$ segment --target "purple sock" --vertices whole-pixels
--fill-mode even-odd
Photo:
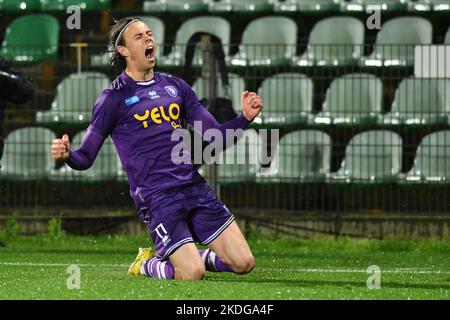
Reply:
[[[220,272],[234,272],[229,265],[225,263],[217,256],[215,252],[210,249],[205,249],[207,250],[199,250],[199,253],[201,257],[203,262],[205,263],[205,268],[207,271]]]
[[[141,273],[153,278],[162,279],[174,279],[175,270],[172,264],[169,260],[162,261],[155,257],[154,258],[146,260],[142,265]]]

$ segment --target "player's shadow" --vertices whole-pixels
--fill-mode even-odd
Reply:
[[[283,279],[250,279],[247,281],[240,277],[232,278],[214,278],[216,277],[208,279],[214,281],[237,282],[244,284],[247,282],[249,286],[256,283],[271,284],[279,283],[285,286],[296,287],[319,287],[323,288],[331,285],[336,286],[340,286],[344,288],[358,288],[356,287],[366,288],[366,284],[365,281],[338,281],[316,280]],[[406,283],[401,283],[389,281],[385,281],[381,280],[381,288],[402,289],[441,289],[450,290],[450,284],[428,284]]]

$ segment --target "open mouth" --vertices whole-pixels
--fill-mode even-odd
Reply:
[[[152,45],[151,45],[147,47],[145,51],[145,55],[147,59],[147,60],[152,61],[155,59],[155,53],[156,51],[154,46]]]

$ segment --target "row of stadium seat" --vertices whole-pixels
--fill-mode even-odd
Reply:
[[[184,54],[188,40],[195,32],[209,32],[219,37],[224,45],[227,64],[234,66],[284,66],[288,65],[301,67],[324,66],[354,66],[358,65],[366,67],[412,66],[414,61],[414,45],[429,45],[433,43],[433,27],[429,21],[420,17],[401,17],[392,19],[384,23],[378,33],[376,42],[372,53],[368,56],[363,56],[367,45],[365,41],[365,25],[359,19],[352,17],[332,17],[323,19],[317,22],[310,33],[306,51],[301,56],[296,56],[298,35],[296,22],[292,19],[287,17],[275,16],[258,18],[250,22],[244,30],[238,53],[231,56],[230,47],[231,27],[228,21],[222,17],[208,16],[202,16],[189,19],[182,24],[176,33],[175,44],[169,54],[163,56],[160,49],[158,57],[160,66],[179,66],[184,64]],[[162,46],[164,42],[164,24],[156,17],[142,17],[151,27],[158,42]],[[91,61],[92,66],[107,66],[111,52],[98,56],[92,56]],[[194,58],[194,64],[201,65],[203,60],[199,49]],[[443,44],[450,44],[450,29]]]
[[[353,17],[332,17],[318,21],[311,31],[306,51],[297,57],[297,25],[293,19],[279,16],[264,17],[253,20],[244,30],[238,54],[231,55],[230,48],[231,27],[228,21],[221,17],[213,16],[204,16],[190,19],[184,22],[177,31],[173,48],[169,54],[163,55],[162,49],[165,43],[165,29],[162,21],[154,17],[143,17],[151,27],[160,46],[158,57],[160,66],[178,66],[184,64],[184,52],[188,39],[196,32],[209,32],[219,37],[226,48],[226,59],[228,64],[234,66],[275,66],[286,65],[302,67],[315,66],[354,66],[358,65],[371,67],[408,66],[413,65],[414,55],[414,45],[432,45],[433,27],[429,21],[420,17],[401,17],[392,19],[384,23],[377,35],[377,39],[372,52],[369,56],[364,56],[365,46],[365,27],[363,22]],[[59,25],[55,17],[41,14],[24,16],[16,19],[7,28],[0,54],[10,60],[17,62],[25,62],[52,61],[56,60],[59,43]],[[91,57],[91,65],[97,67],[107,66],[111,51],[101,55]],[[196,50],[194,63],[198,65],[202,64],[200,51]],[[443,43],[450,44],[450,28]]]
[[[346,12],[365,12],[369,10],[377,10],[401,12],[412,11],[450,11],[450,0],[189,0],[154,0],[152,1],[144,1],[143,8],[144,12],[173,12],[177,13],[186,12],[199,12],[203,11],[216,12],[323,12],[335,12],[339,11]]]
[[[255,133],[251,131],[232,148],[226,150],[222,157],[222,164],[218,164],[218,175],[221,183],[252,181],[260,183],[305,183],[310,182],[345,183],[387,183],[391,182],[414,183],[450,183],[450,131],[441,131],[429,134],[423,138],[417,149],[413,167],[406,173],[401,173],[403,144],[400,136],[393,132],[382,130],[373,130],[360,133],[354,136],[346,146],[344,158],[338,171],[334,173],[330,171],[332,143],[331,139],[326,133],[316,130],[301,130],[292,132],[282,137],[277,146],[269,168],[264,168],[256,164],[226,164],[237,163],[239,157],[248,161],[263,158],[262,151],[266,149]]]
[[[279,127],[294,124],[306,124],[311,126],[344,125],[373,125],[377,124],[382,126],[450,124],[450,80],[444,79],[406,78],[401,81],[396,91],[390,112],[384,114],[383,97],[383,82],[373,74],[359,73],[346,74],[333,80],[326,92],[325,99],[320,112],[313,114],[314,85],[312,80],[303,74],[291,72],[277,74],[265,79],[257,91],[265,103],[264,112],[254,121],[256,125]],[[96,72],[82,72],[69,75],[57,86],[56,95],[49,111],[37,111],[36,122],[41,124],[64,123],[86,123],[90,121],[92,109],[96,99],[110,81],[106,75]],[[240,95],[245,89],[244,79],[235,74],[230,74],[231,98],[236,112],[240,112]],[[200,78],[192,85],[200,99],[204,98],[202,80]],[[219,86],[218,96],[224,97],[223,86]]]
[[[156,13],[171,12],[175,13],[198,12],[315,12],[365,12],[369,10],[380,10],[397,12],[450,11],[450,0],[157,0],[147,1],[143,1],[142,10],[145,12]],[[0,0],[0,12],[15,13],[24,13],[40,11],[47,12],[65,12],[68,7],[72,5],[78,5],[82,10],[89,11],[111,10],[111,0]]]
[[[53,13],[66,13],[67,8],[72,5],[78,5],[82,10],[87,12],[94,11],[109,10],[111,7],[111,0],[26,0],[28,1],[20,0],[0,0],[0,12],[21,14],[39,11]]]
[[[399,181],[407,183],[450,183],[450,131],[440,131],[426,135],[418,146],[413,167],[405,174],[401,173],[403,140],[394,132],[383,130],[373,130],[360,133],[354,136],[346,146],[345,155],[340,168],[337,172],[330,172],[332,141],[326,133],[315,130],[302,130],[292,132],[282,137],[271,159],[270,167],[264,169],[259,163],[265,145],[255,131],[249,130],[238,143],[221,154],[221,161],[218,167],[218,177],[222,183],[249,181],[267,183],[294,182],[363,183],[392,182]],[[66,166],[56,170],[49,151],[49,142],[56,137],[52,131],[41,127],[29,127],[15,130],[8,135],[5,141],[5,152],[0,173],[4,178],[23,179],[31,179],[48,178],[55,181],[64,181],[73,180],[90,181],[113,180],[126,181],[126,177],[121,168],[120,162],[110,139],[106,140],[93,166],[85,171],[75,171]],[[73,139],[72,144],[75,149],[80,144],[85,132],[80,132]]]

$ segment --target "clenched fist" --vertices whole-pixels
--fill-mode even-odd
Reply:
[[[55,160],[61,161],[65,161],[68,159],[70,146],[69,138],[67,134],[64,134],[62,138],[63,139],[55,139],[52,141],[51,150],[52,155]]]
[[[263,107],[263,102],[261,98],[254,92],[253,92],[246,91],[242,93],[241,102],[244,117],[248,120],[251,121],[258,116],[258,115],[261,111]]]

